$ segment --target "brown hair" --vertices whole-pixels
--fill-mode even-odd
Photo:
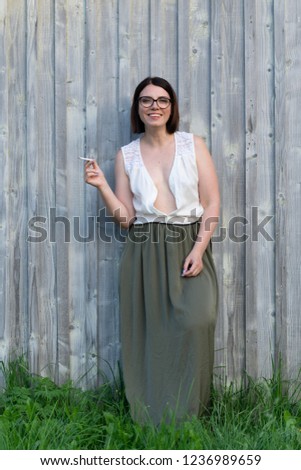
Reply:
[[[141,92],[147,85],[152,84],[160,87],[167,91],[171,99],[171,114],[169,119],[166,125],[166,129],[169,134],[173,134],[174,132],[178,130],[179,122],[179,115],[178,102],[176,94],[172,87],[168,81],[162,78],[158,77],[148,77],[138,84],[134,93],[133,98],[131,109],[131,125],[133,133],[142,133],[146,130],[144,124],[140,118],[138,110],[139,103],[138,99]]]

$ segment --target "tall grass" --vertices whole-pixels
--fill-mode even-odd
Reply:
[[[25,361],[20,359],[6,366],[2,364],[1,368],[5,378],[6,387],[0,394],[0,449],[153,449],[249,449],[253,450],[270,449],[301,449],[301,381],[288,384],[281,379],[281,371],[275,370],[273,377],[256,382],[247,377],[247,386],[243,387],[228,386],[213,390],[212,404],[208,414],[199,419],[193,418],[179,425],[162,423],[158,428],[151,425],[141,426],[131,420],[123,389],[106,385],[92,391],[82,391],[74,387],[71,382],[59,387],[50,380],[30,374]]]

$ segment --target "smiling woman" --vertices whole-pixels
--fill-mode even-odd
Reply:
[[[177,96],[169,83],[165,80],[159,77],[148,77],[139,84],[136,89],[133,97],[133,101],[131,111],[131,122],[133,133],[141,133],[145,132],[145,124],[143,120],[143,115],[140,114],[143,108],[152,108],[156,99],[152,96],[147,96],[147,91],[149,90],[157,94],[157,98],[164,98],[169,101],[170,105],[161,107],[163,106],[157,105],[161,110],[166,108],[169,118],[166,124],[166,131],[171,134],[178,130],[179,122],[179,113]],[[143,98],[150,98],[151,102],[150,106],[145,106],[145,102]],[[155,110],[148,109],[149,112]],[[141,103],[141,98],[144,101]],[[142,107],[138,106],[142,104]],[[162,94],[161,96],[160,90]]]
[[[98,188],[107,206],[121,225],[129,229],[127,241],[121,261],[120,287],[121,334],[123,369],[126,392],[133,418],[142,423],[149,419],[156,424],[173,416],[178,421],[193,415],[199,415],[208,406],[213,365],[214,335],[217,312],[217,282],[210,241],[218,219],[219,207],[219,195],[217,178],[211,157],[202,139],[189,133],[178,131],[179,115],[176,93],[168,82],[160,77],[148,77],[136,87],[131,112],[132,131],[136,133],[142,133],[141,137],[121,148],[116,157],[116,185],[114,193],[96,162],[86,163],[86,182]]]

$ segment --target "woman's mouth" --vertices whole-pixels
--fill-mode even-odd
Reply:
[[[155,113],[152,113],[148,114],[148,116],[153,118],[157,118],[161,117],[161,114]]]

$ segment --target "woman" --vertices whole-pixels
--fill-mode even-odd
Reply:
[[[217,311],[217,285],[210,241],[218,220],[219,208],[219,194],[217,178],[212,159],[202,139],[186,132],[178,132],[179,116],[177,98],[173,89],[167,81],[158,77],[148,77],[139,84],[135,90],[131,111],[132,132],[143,134],[117,152],[115,171],[116,186],[114,193],[96,162],[87,163],[85,168],[86,182],[98,188],[107,207],[121,225],[129,230],[121,264],[120,285],[121,339],[124,378],[127,398],[130,404],[132,417],[141,422],[150,418],[156,425],[163,419],[170,419],[171,415],[177,420],[193,415],[199,415],[208,405],[213,367],[214,335]]]

